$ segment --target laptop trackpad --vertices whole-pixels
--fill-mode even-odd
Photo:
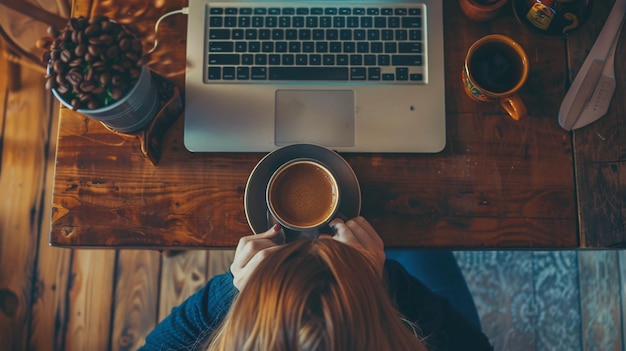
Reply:
[[[354,146],[355,140],[355,125],[354,121],[355,95],[353,90],[336,90],[332,91],[322,90],[276,90],[275,119],[275,145],[283,145],[307,142],[327,146]]]

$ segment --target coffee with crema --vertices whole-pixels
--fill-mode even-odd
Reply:
[[[324,223],[334,213],[338,200],[338,194],[336,185],[328,171],[311,161],[299,161],[288,165],[277,172],[274,176],[268,191],[268,200],[278,220],[290,226],[304,228],[317,226]]]

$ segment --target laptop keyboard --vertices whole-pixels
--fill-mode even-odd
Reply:
[[[213,6],[208,9],[207,32],[209,36],[205,82],[254,83],[264,82],[325,81],[331,82],[350,81],[417,84],[424,83],[426,72],[424,59],[426,47],[424,39],[424,4],[403,4],[395,6],[337,6],[255,7]]]

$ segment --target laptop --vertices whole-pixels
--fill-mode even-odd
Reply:
[[[339,152],[379,152],[434,153],[442,150],[446,142],[443,30],[442,0],[394,1],[367,2],[363,0],[282,2],[189,0],[186,64],[184,145],[191,152],[268,152],[289,144],[312,143],[328,147]]]

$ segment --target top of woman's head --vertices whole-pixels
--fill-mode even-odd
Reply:
[[[398,313],[393,307],[372,261],[361,250],[329,238],[297,241],[286,245],[268,255],[259,265],[234,303],[214,341],[212,349],[225,350],[350,350],[414,350],[423,348],[417,338],[403,324]]]

